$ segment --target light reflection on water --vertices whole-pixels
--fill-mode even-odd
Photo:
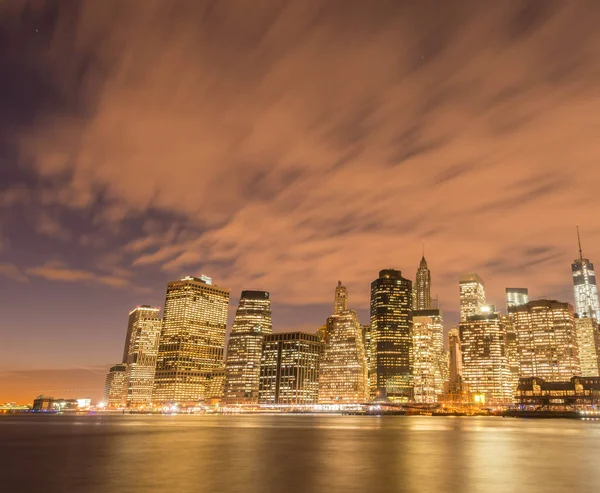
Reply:
[[[0,417],[0,465],[1,491],[86,492],[212,492],[216,493],[395,492],[535,492],[598,491],[600,483],[600,423],[564,420],[525,420],[494,418],[303,416],[290,415],[274,416],[12,416]]]

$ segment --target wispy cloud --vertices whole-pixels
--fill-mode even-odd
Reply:
[[[12,264],[4,263],[0,263],[0,275],[17,282],[28,282],[28,279],[16,265]]]
[[[572,223],[581,221],[590,250],[600,239],[600,222],[593,208],[600,183],[600,148],[597,144],[600,60],[600,9],[575,2],[532,3],[524,12],[522,2],[420,2],[416,3],[344,1],[183,2],[176,10],[167,2],[148,2],[141,6],[108,0],[82,2],[77,16],[60,8],[54,30],[43,34],[44,43],[30,45],[32,59],[40,61],[47,84],[73,96],[73,109],[44,112],[37,125],[22,132],[18,142],[43,184],[43,203],[93,213],[94,226],[106,228],[104,249],[120,250],[120,268],[150,271],[162,276],[203,269],[229,288],[240,289],[250,285],[271,290],[277,300],[300,305],[329,300],[333,283],[341,277],[356,294],[356,302],[366,306],[368,283],[382,267],[398,267],[414,277],[423,240],[443,308],[456,308],[456,274],[480,266],[499,298],[505,284],[521,283],[545,289],[570,283],[566,266],[573,250]],[[31,275],[59,281],[100,282],[118,287],[127,277],[98,277],[91,271],[44,265],[26,271]],[[508,253],[539,244],[540,237],[552,242],[556,250],[533,263],[505,262]],[[149,231],[129,231],[132,218],[143,219],[157,211],[164,215]],[[25,198],[15,191],[1,199],[8,204]]]

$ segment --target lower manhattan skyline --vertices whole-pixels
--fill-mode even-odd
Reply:
[[[381,269],[396,269],[414,282],[423,247],[432,276],[431,293],[443,313],[445,333],[459,321],[458,275],[475,271],[485,280],[487,301],[503,308],[505,287],[527,286],[532,301],[539,297],[574,303],[570,264],[578,258],[574,224],[580,224],[583,250],[591,261],[600,259],[600,221],[594,213],[600,176],[596,128],[600,106],[596,88],[600,64],[596,9],[577,4],[527,5],[512,1],[493,6],[470,2],[429,5],[307,1],[280,4],[181,2],[176,9],[161,1],[147,3],[139,16],[134,5],[113,1],[95,2],[16,1],[2,5],[0,152],[0,289],[2,293],[0,329],[0,401],[29,399],[32,393],[98,395],[106,369],[118,362],[128,313],[138,305],[163,307],[166,282],[204,273],[231,292],[227,330],[229,334],[241,290],[258,289],[271,292],[274,333],[297,330],[313,332],[331,315],[330,287],[343,278],[361,324],[369,321],[369,285]]]

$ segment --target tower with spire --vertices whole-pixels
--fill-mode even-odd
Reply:
[[[335,290],[334,309],[334,314],[337,315],[344,311],[348,310],[348,293],[347,288],[339,280]]]
[[[431,293],[431,274],[429,269],[423,251],[421,262],[416,274],[414,310],[428,310],[432,308]]]
[[[579,257],[572,264],[572,271],[574,287],[575,308],[577,315],[581,318],[600,318],[600,306],[595,274],[593,265],[588,258],[584,258],[582,250],[579,228],[577,225],[577,233],[579,253]]]

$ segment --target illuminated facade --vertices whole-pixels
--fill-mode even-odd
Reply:
[[[264,291],[242,291],[240,300],[229,339],[225,371],[226,377],[224,395],[225,402],[231,404],[258,404],[260,368],[263,340],[264,336],[272,333],[271,306],[269,293]]]
[[[151,405],[159,341],[162,324],[159,314],[159,308],[155,308],[145,305],[136,308],[130,312],[129,316],[127,333],[129,337],[125,346],[128,352],[125,359],[127,367],[126,374],[126,384],[125,399],[128,407],[139,407]]]
[[[370,390],[372,397],[379,395],[385,395],[392,401],[408,401],[412,396],[412,281],[403,278],[400,271],[390,269],[380,271],[378,279],[372,282],[370,307],[371,319]]]
[[[479,402],[500,404],[512,402],[513,393],[506,350],[506,327],[505,322],[498,313],[486,313],[486,314],[470,316],[467,321],[461,322],[459,326],[463,365],[462,364],[463,381],[468,386],[471,393],[484,395],[484,400]]]
[[[416,274],[415,291],[415,299],[414,310],[428,310],[432,308],[431,291],[431,274],[424,256],[423,256]]]
[[[118,364],[113,366],[112,366],[106,376],[104,392],[103,397],[103,401],[107,408],[114,409],[125,407],[126,381],[126,364]]]
[[[229,291],[213,285],[210,278],[203,276],[201,278],[189,277],[168,284],[165,303],[162,329],[158,353],[153,396],[153,403],[157,405],[173,404],[192,405],[204,398],[202,392],[206,385],[206,373],[223,368],[224,351],[229,299]]]
[[[506,288],[505,293],[507,309],[511,307],[524,305],[529,302],[528,289],[526,288]]]
[[[588,259],[583,257],[579,235],[579,229],[577,229],[579,248],[579,258],[572,263],[572,272],[574,287],[575,311],[580,318],[593,318],[600,319],[600,308],[594,268],[593,264]]]
[[[547,381],[558,381],[569,380],[572,376],[580,374],[580,365],[575,327],[573,310],[570,304],[552,300],[534,300],[524,305],[510,308],[509,313],[512,318],[517,335],[519,351],[520,376],[524,378],[535,376],[542,378]]]
[[[449,352],[449,394],[459,394],[463,391],[462,380],[462,355],[459,331],[458,327],[454,327],[448,332]]]
[[[502,315],[501,317],[505,324],[506,328],[506,351],[509,369],[512,396],[513,396],[521,376],[520,366],[520,362],[518,341],[518,337],[512,315]],[[511,306],[522,306],[517,304]]]
[[[598,323],[596,319],[592,318],[574,318],[580,364],[581,375],[585,377],[596,377],[600,376],[598,364],[599,358],[596,345],[597,343]]]
[[[459,276],[460,306],[460,318],[461,322],[467,321],[470,316],[478,315],[482,314],[482,309],[486,304],[486,299],[484,283],[482,279],[476,274],[467,274]]]
[[[370,362],[371,340],[371,327],[369,323],[365,325],[361,325],[362,333],[363,340],[365,349],[365,353],[367,364],[367,373],[369,373],[370,367]]]
[[[261,361],[259,393],[259,404],[285,404],[289,405],[314,404],[318,403],[319,377],[319,364],[323,346],[318,336],[314,334],[299,332],[279,333],[265,336]]]
[[[342,307],[339,302],[338,292],[343,288],[345,305],[347,308],[347,290],[338,282],[335,299],[334,308],[335,314],[327,319],[325,344],[320,364],[319,383],[319,403],[325,404],[344,403],[360,403],[368,401],[369,394],[367,361],[362,328],[359,323],[356,312],[349,310],[338,310]]]
[[[435,403],[443,392],[447,371],[445,367],[447,363],[443,340],[443,322],[439,310],[419,310],[413,312],[413,397],[416,402],[427,403]]]

